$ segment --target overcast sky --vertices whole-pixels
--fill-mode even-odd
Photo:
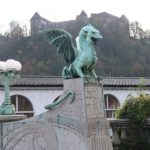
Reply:
[[[0,32],[4,32],[7,28],[8,30],[8,24],[12,21],[16,21],[21,24],[29,24],[29,21],[34,14],[36,12],[37,12],[43,17],[51,21],[60,21],[74,19],[83,10],[90,16],[91,13],[94,13],[107,12],[111,14],[119,17],[124,14],[130,21],[135,21],[135,20],[139,21],[142,26],[143,29],[150,29],[150,0],[0,0]]]

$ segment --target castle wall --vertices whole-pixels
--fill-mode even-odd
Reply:
[[[69,32],[74,36],[76,37],[78,34],[81,28],[89,23],[90,23],[105,34],[109,34],[110,32],[116,34],[121,34],[123,33],[128,35],[129,37],[129,22],[125,16],[122,16],[119,18],[110,14],[104,12],[104,13],[95,14],[91,14],[91,16],[90,18],[86,18],[88,17],[82,15],[78,15],[75,20],[64,21],[60,22],[55,22],[51,23],[46,21],[42,18],[36,19],[38,18],[32,18],[31,22],[31,35],[33,35],[39,31],[47,29],[57,29],[55,28],[63,29]]]

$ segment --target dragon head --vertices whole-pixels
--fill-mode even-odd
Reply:
[[[102,35],[101,35],[99,30],[98,30],[90,24],[88,25],[83,27],[80,32],[80,36],[82,33],[82,36],[89,39],[95,44],[97,44],[95,43],[99,40],[97,39],[102,39],[103,38]]]

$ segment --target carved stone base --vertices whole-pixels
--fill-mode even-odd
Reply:
[[[88,149],[91,150],[112,150],[112,145],[108,136],[91,136],[93,137],[89,137],[88,140]]]
[[[109,123],[106,119],[103,94],[103,88],[102,84],[94,79],[88,78],[90,79],[73,79],[64,81],[64,87],[65,91],[70,90],[74,91],[76,98],[74,101],[78,101],[78,98],[80,98],[80,103],[78,103],[78,107],[81,108],[77,111],[79,112],[83,115],[80,115],[80,119],[85,125],[85,133],[87,144],[87,149],[90,150],[112,150],[112,143],[109,134]]]

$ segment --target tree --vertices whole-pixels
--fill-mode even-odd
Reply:
[[[150,117],[150,95],[145,95],[145,94],[140,92],[139,96],[135,97],[131,96],[130,95],[126,101],[125,99],[125,102],[122,108],[117,111],[117,118],[126,119],[128,119],[133,122],[141,124],[144,123],[147,118]]]
[[[149,150],[150,144],[149,137],[145,136],[144,131],[144,124],[147,118],[150,117],[150,95],[146,95],[142,93],[141,93],[136,97],[130,96],[125,102],[125,103],[122,108],[117,111],[117,118],[126,119],[128,119],[127,135],[127,138],[122,140],[120,145],[120,149],[118,150],[141,150],[141,149],[145,150]]]
[[[9,23],[10,29],[9,33],[8,31],[6,35],[10,38],[13,39],[21,39],[19,38],[24,37],[24,33],[22,28],[20,27],[19,23],[15,21],[12,21]]]
[[[145,33],[145,37],[149,39],[150,39],[150,30],[146,30]]]
[[[144,34],[145,36],[143,29],[141,27],[140,23],[137,21],[133,21],[135,22],[130,23],[129,27],[130,31],[130,35],[137,39],[139,39],[144,38]]]
[[[23,34],[26,38],[27,37],[29,33],[28,34],[28,29],[26,23],[25,26],[24,24],[22,28],[23,32]]]

